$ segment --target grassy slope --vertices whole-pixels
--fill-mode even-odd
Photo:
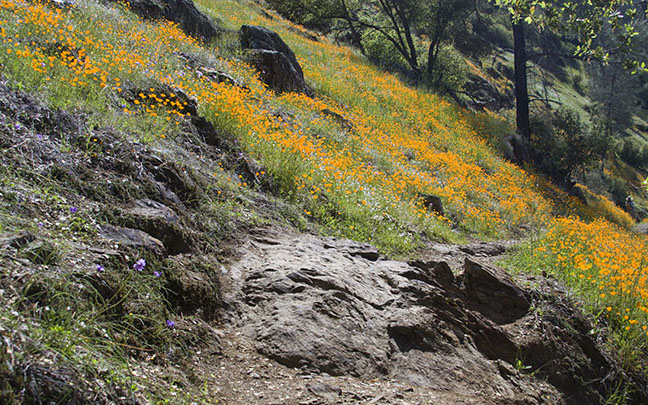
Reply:
[[[202,10],[221,20],[228,28],[237,29],[243,24],[260,24],[277,31],[294,50],[303,66],[307,80],[318,96],[312,99],[296,94],[277,95],[265,88],[242,60],[235,34],[227,34],[217,44],[203,45],[181,33],[174,25],[141,22],[121,6],[112,8],[87,0],[70,10],[14,0],[0,2],[0,67],[11,85],[37,95],[50,106],[85,114],[91,128],[114,127],[128,140],[152,149],[182,156],[177,147],[184,147],[182,126],[187,114],[159,91],[162,85],[181,90],[198,102],[198,111],[220,130],[234,135],[245,151],[264,166],[255,175],[260,181],[267,176],[278,194],[293,206],[290,217],[294,223],[317,223],[321,232],[372,242],[388,254],[405,255],[423,246],[426,240],[462,241],[468,238],[509,238],[531,230],[544,231],[513,261],[520,270],[553,272],[584,293],[593,312],[605,311],[632,352],[645,347],[643,327],[648,325],[646,279],[645,238],[628,233],[629,217],[602,198],[597,211],[583,207],[537,177],[503,160],[485,139],[493,139],[505,123],[493,115],[476,115],[456,108],[439,97],[412,89],[373,67],[352,50],[332,44],[323,38],[314,41],[299,33],[303,30],[276,16],[269,18],[252,1],[197,1]],[[210,191],[235,196],[252,192],[255,186],[216,166],[202,168],[210,174]],[[218,68],[245,84],[247,88],[212,82],[197,72],[200,65]],[[1,218],[2,230],[36,229],[32,219],[12,216],[7,212]],[[447,212],[443,218],[422,206],[421,193],[441,196]],[[168,312],[148,314],[158,324],[151,347],[164,346],[171,336],[160,326]],[[83,346],[87,331],[67,327],[82,320],[67,316],[64,330],[79,338],[72,344]],[[337,112],[353,125],[352,131],[322,113],[325,108]],[[205,216],[250,209],[223,203]],[[161,291],[151,278],[152,292],[134,291],[137,296],[155,296]],[[123,270],[116,283],[127,283],[130,272]],[[43,333],[58,333],[56,319]],[[20,318],[6,313],[4,322],[21,322]],[[25,189],[36,191],[32,181],[21,180]],[[4,176],[6,185],[14,181],[11,171]],[[189,55],[194,62],[186,64],[181,54]],[[569,220],[555,218],[562,215],[574,215]],[[99,220],[90,213],[86,221]],[[105,323],[96,328],[114,328]]]

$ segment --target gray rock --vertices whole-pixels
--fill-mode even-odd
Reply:
[[[467,105],[473,109],[480,110],[486,108],[493,111],[498,111],[507,108],[511,108],[514,104],[514,99],[510,91],[506,91],[502,92],[494,83],[484,77],[475,74],[471,74],[464,88],[472,100]],[[494,77],[500,76],[495,71]]]
[[[174,211],[165,205],[149,199],[143,199],[135,201],[135,206],[124,210],[118,210],[118,215],[122,224],[130,228],[138,229],[152,236],[162,242],[167,252],[172,255],[189,252],[193,243],[192,235],[183,227],[180,219],[174,212]]]
[[[633,229],[634,232],[639,233],[644,235],[648,235],[648,223],[641,223],[634,226]]]
[[[464,266],[464,288],[469,297],[470,307],[497,323],[502,324],[513,322],[521,317],[529,310],[530,300],[526,293],[515,284],[508,274],[502,270],[495,267],[482,264],[470,258],[466,258]]]
[[[317,383],[311,384],[306,387],[307,391],[312,394],[318,397],[325,399],[329,401],[333,401],[337,399],[342,393],[341,388],[324,383]]]
[[[323,116],[327,116],[331,118],[339,124],[344,130],[349,131],[353,129],[353,123],[348,120],[341,115],[327,108],[322,110],[320,112]]]
[[[272,89],[279,92],[307,92],[303,72],[293,52],[280,37],[277,33],[259,26],[242,25],[240,32],[241,43],[244,49],[251,49],[251,61],[260,72],[263,80]]]
[[[165,249],[163,244],[159,240],[140,230],[114,226],[107,224],[102,226],[99,233],[103,238],[120,243],[125,246],[137,249],[146,249],[160,256],[165,255]]]
[[[222,31],[210,18],[200,12],[195,6],[191,0],[130,0],[131,10],[140,16],[146,19],[156,19],[163,18],[177,23],[181,29],[191,36],[198,37],[208,41],[218,37]]]
[[[230,75],[224,72],[211,68],[204,67],[200,67],[196,69],[197,74],[201,75],[211,81],[218,83],[225,83],[231,86],[239,87],[245,89],[250,89],[241,82]]]
[[[247,249],[246,259],[230,269],[238,286],[225,295],[229,306],[238,308],[242,324],[256,339],[259,352],[287,366],[306,369],[335,376],[346,375],[374,378],[383,375],[392,375],[403,381],[438,389],[453,380],[452,373],[458,366],[465,378],[459,384],[465,389],[472,387],[494,394],[493,387],[507,387],[507,393],[515,390],[501,376],[496,366],[476,348],[478,339],[480,346],[504,346],[511,354],[506,357],[513,361],[516,347],[499,339],[507,335],[495,324],[466,308],[462,300],[463,294],[447,265],[431,265],[426,269],[366,254],[372,250],[365,245],[328,238],[304,237],[280,241],[270,241],[267,237],[251,244]]]
[[[505,272],[467,257],[463,273],[455,276],[445,261],[427,259],[408,264],[381,258],[372,247],[350,241],[265,231],[242,247],[240,260],[230,266],[222,292],[228,315],[254,341],[260,353],[286,366],[321,375],[354,376],[364,379],[387,378],[434,391],[451,392],[484,399],[481,403],[540,404],[544,401],[557,402],[573,397],[582,403],[600,403],[603,387],[577,383],[605,378],[612,370],[611,364],[593,340],[586,336],[588,323],[574,314],[575,309],[555,311],[555,298],[548,299],[535,295],[533,304],[546,303],[546,319],[529,311],[530,293],[516,285]],[[502,249],[484,243],[468,247],[446,246],[445,251],[470,256],[467,252],[499,255]],[[319,386],[308,389],[314,395],[321,391],[327,401],[335,401],[336,390]],[[521,359],[530,366],[521,373],[514,369]],[[525,375],[533,372],[541,374],[541,379]]]
[[[420,197],[423,201],[425,207],[435,213],[441,216],[445,216],[445,212],[443,206],[441,198],[437,196],[429,194],[420,194]]]

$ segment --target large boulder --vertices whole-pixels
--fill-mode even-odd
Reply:
[[[530,304],[528,295],[516,285],[510,277],[502,270],[495,267],[482,264],[470,258],[466,258],[464,268],[464,289],[471,299],[467,300],[468,306],[499,324],[511,323],[520,318],[529,310]]]
[[[465,403],[496,404],[599,403],[606,390],[614,387],[615,368],[595,341],[587,336],[592,326],[574,309],[551,288],[545,293],[520,287],[504,271],[466,253],[462,272],[455,275],[447,262],[429,260],[406,263],[385,259],[371,246],[336,239],[265,231],[242,246],[240,261],[230,265],[223,279],[223,303],[229,317],[241,328],[242,334],[254,339],[258,352],[286,366],[317,374],[325,373],[330,376],[355,376],[362,379],[386,378],[435,392],[452,392],[466,399]],[[500,251],[480,248],[478,252],[498,255]],[[581,381],[601,381],[612,378],[605,383],[587,385]],[[336,390],[320,388],[333,398]],[[644,393],[637,393],[637,401],[645,400]],[[472,253],[476,246],[463,249]],[[531,376],[518,372],[528,369]],[[540,310],[533,312],[530,302]],[[532,377],[535,372],[543,378]]]
[[[261,73],[261,78],[269,87],[278,92],[307,92],[307,88],[305,82],[303,72],[293,52],[277,33],[260,26],[243,25],[240,32],[241,44],[244,49],[250,49],[251,61]]]
[[[129,0],[131,10],[143,18],[148,19],[155,19],[164,18],[170,21],[177,23],[182,30],[191,36],[198,37],[206,41],[209,41],[219,36],[222,30],[208,17],[200,12],[195,6],[191,0]]]

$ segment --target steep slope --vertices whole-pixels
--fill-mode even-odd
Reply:
[[[590,330],[610,324],[623,333],[629,355],[641,353],[645,336],[644,249],[611,249],[600,259],[601,247],[621,238],[626,245],[643,246],[646,239],[597,218],[606,216],[622,224],[630,221],[611,205],[594,212],[498,156],[481,135],[507,124],[496,117],[465,112],[436,97],[407,87],[353,53],[290,24],[250,2],[197,3],[200,10],[220,23],[215,40],[205,43],[180,30],[188,24],[148,20],[162,3],[48,3],[7,0],[0,2],[0,84],[1,238],[2,401],[7,402],[135,403],[254,402],[346,401],[400,403],[423,401],[482,403],[497,394],[510,403],[601,401],[641,383],[604,347],[605,335],[588,336]],[[498,245],[452,246],[435,243],[525,236],[545,228],[551,231],[519,254],[516,267],[556,274],[589,294],[588,309],[613,308],[619,315],[589,323],[556,283],[537,277],[535,286],[521,288],[499,270],[470,263],[462,270],[464,256],[500,254]],[[260,52],[241,50],[238,31],[242,24],[261,24],[280,33],[295,52],[305,77],[305,93],[279,93],[269,89],[253,66]],[[266,374],[248,370],[259,357],[251,348],[280,363],[264,361]],[[588,246],[559,242],[576,228]],[[317,233],[374,243],[380,250],[340,239],[322,239]],[[386,260],[383,255],[426,259],[409,263]],[[461,372],[450,376],[430,364],[442,363]],[[554,214],[580,214],[567,225]],[[318,383],[295,383],[299,372]],[[233,387],[233,381],[251,385],[251,391]],[[641,390],[625,397],[641,401]]]

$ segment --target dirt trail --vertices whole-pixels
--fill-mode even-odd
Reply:
[[[464,246],[433,245],[424,259],[409,264],[385,259],[371,246],[348,241],[293,233],[283,229],[263,229],[255,232],[239,250],[240,257],[228,264],[221,280],[226,311],[222,353],[210,360],[210,385],[218,388],[221,403],[292,404],[364,403],[379,404],[495,404],[600,403],[605,386],[615,383],[620,374],[598,343],[586,335],[591,326],[569,303],[559,285],[551,280],[530,278],[533,288],[520,288],[506,273],[486,263],[505,253],[513,243],[480,243]]]

